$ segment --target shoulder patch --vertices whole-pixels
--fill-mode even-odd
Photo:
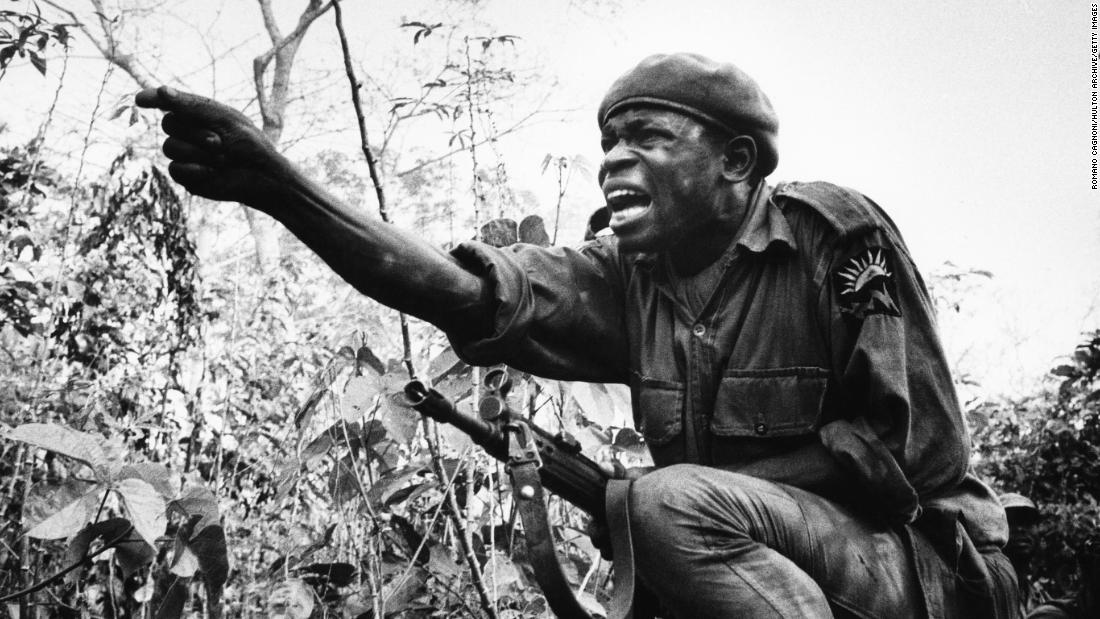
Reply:
[[[896,233],[896,227],[883,210],[871,200],[857,191],[829,183],[828,182],[792,182],[782,184],[776,188],[775,197],[781,200],[793,200],[808,206],[826,220],[843,237],[847,237],[871,230],[885,228]]]
[[[841,312],[858,320],[864,320],[868,315],[878,314],[902,316],[896,301],[896,292],[893,265],[894,256],[889,249],[881,247],[870,247],[856,253],[843,262],[834,272],[834,285],[838,296]]]

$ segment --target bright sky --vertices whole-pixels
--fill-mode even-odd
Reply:
[[[579,109],[552,122],[543,122],[507,141],[510,177],[548,195],[538,167],[547,152],[600,159],[593,112],[609,82],[650,52],[693,51],[736,63],[756,78],[774,102],[780,118],[780,165],[771,180],[828,180],[862,190],[892,214],[926,276],[948,259],[961,267],[991,270],[995,277],[963,300],[959,316],[944,316],[945,342],[956,358],[968,349],[967,365],[991,392],[1023,389],[1077,343],[1083,331],[1100,326],[1100,191],[1090,189],[1090,2],[1021,0],[983,1],[844,0],[825,3],[799,0],[689,0],[628,2],[600,24],[582,17],[584,3],[542,0],[482,0],[499,33],[515,34],[547,75],[558,77],[550,107]],[[0,119],[20,124],[28,110],[47,107],[53,86],[29,72],[12,72],[0,82]],[[401,17],[430,21],[413,2],[380,6],[374,1],[348,4],[347,22],[395,28]],[[58,106],[60,114],[87,114],[103,71],[78,58],[69,71],[81,100]],[[255,20],[255,3],[232,1],[221,18]],[[195,23],[211,22],[213,16],[196,8]],[[254,52],[241,53],[237,68],[245,70]],[[219,74],[208,82],[224,88],[228,78]],[[601,199],[591,183],[593,206]]]

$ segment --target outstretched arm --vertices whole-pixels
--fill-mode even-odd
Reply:
[[[140,91],[135,100],[139,106],[166,111],[161,125],[168,136],[162,150],[171,161],[168,174],[191,193],[215,200],[240,202],[273,216],[322,258],[334,271],[363,293],[388,306],[426,320],[447,331],[474,334],[489,332],[493,309],[486,281],[461,266],[454,258],[415,235],[375,219],[344,204],[299,172],[241,112],[210,99],[164,87]]]

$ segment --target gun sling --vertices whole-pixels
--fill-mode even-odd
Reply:
[[[652,599],[644,587],[636,586],[629,518],[630,480],[612,480],[593,462],[582,455],[578,444],[552,435],[507,410],[502,397],[485,398],[479,411],[481,419],[459,412],[453,404],[436,391],[417,381],[412,381],[404,388],[409,404],[419,412],[440,422],[452,424],[464,432],[496,458],[506,462],[518,511],[523,524],[528,554],[536,579],[552,611],[562,619],[593,619],[591,615],[577,599],[561,568],[555,549],[546,506],[544,485],[597,518],[607,520],[614,556],[614,590],[607,619],[651,619]]]

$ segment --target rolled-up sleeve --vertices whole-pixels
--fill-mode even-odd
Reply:
[[[489,281],[493,308],[492,333],[480,336],[449,334],[454,349],[463,360],[475,365],[505,364],[547,378],[601,382],[626,382],[628,374],[628,347],[625,329],[623,279],[617,251],[613,240],[598,239],[578,248],[544,248],[523,244],[497,248],[474,242],[462,243],[451,252],[464,267]]]
[[[822,440],[842,464],[861,478],[870,499],[881,502],[877,507],[901,521],[910,521],[919,513],[918,501],[955,489],[967,473],[970,445],[945,356],[936,331],[932,301],[906,249],[891,231],[879,229],[860,234],[857,238],[839,243],[820,294],[822,318],[829,323],[837,389],[832,396],[842,419],[822,428]]]

